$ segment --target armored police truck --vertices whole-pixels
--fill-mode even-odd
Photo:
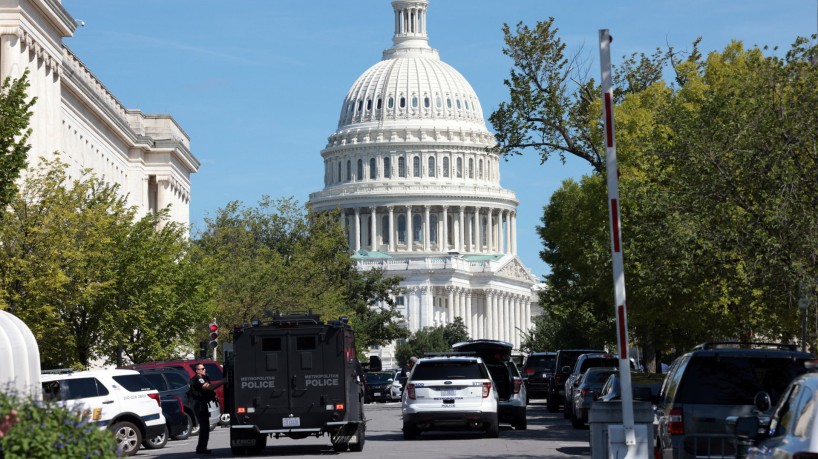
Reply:
[[[336,451],[362,451],[365,442],[364,383],[361,366],[357,358],[354,332],[345,318],[324,324],[318,315],[308,314],[274,315],[272,321],[265,323],[255,321],[251,324],[235,328],[233,332],[233,355],[224,363],[227,381],[226,404],[231,417],[230,436],[231,448],[234,455],[257,453],[265,448],[267,436],[277,438],[284,436],[297,439],[328,434]]]

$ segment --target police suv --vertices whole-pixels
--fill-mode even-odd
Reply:
[[[227,410],[231,417],[230,435],[231,449],[234,455],[257,453],[265,448],[267,436],[277,438],[284,436],[297,439],[328,434],[336,451],[362,451],[365,442],[364,387],[362,368],[357,359],[354,332],[345,318],[324,324],[318,315],[307,314],[275,315],[272,321],[263,324],[258,321],[235,329],[233,333],[233,352],[225,362],[227,385],[225,391]]]

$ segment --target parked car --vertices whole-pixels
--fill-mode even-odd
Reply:
[[[193,410],[193,402],[188,398],[189,380],[183,370],[171,367],[154,368],[137,370],[155,386],[163,399],[167,397],[178,397],[183,407],[183,417],[180,428],[175,433],[171,432],[171,438],[175,440],[185,439],[192,435],[198,435],[200,427]],[[216,403],[211,402],[208,406],[210,415],[210,420],[208,428],[212,431],[220,423],[220,412]]]
[[[396,375],[396,371],[378,371],[374,372],[367,372],[364,374],[365,380],[365,403],[378,402],[376,401],[386,402],[400,399],[401,393],[400,388],[394,384]]]
[[[756,445],[747,452],[747,457],[753,459],[769,459],[806,458],[818,456],[818,373],[809,373],[796,378],[790,383],[773,412],[768,424],[757,415],[746,416],[738,419],[735,429],[737,437]]]
[[[548,398],[548,388],[553,380],[554,368],[556,357],[556,352],[536,352],[528,355],[523,366],[521,371],[525,386],[528,402],[532,399]]]
[[[509,423],[517,430],[527,430],[527,393],[520,373],[511,355],[513,345],[507,342],[491,340],[474,340],[453,344],[452,349],[457,352],[474,352],[482,358],[488,369],[494,382],[499,399],[498,412],[499,421],[503,423]]]
[[[44,398],[55,401],[68,408],[80,411],[92,422],[97,423],[101,429],[107,428],[115,434],[118,446],[124,455],[132,456],[139,452],[143,439],[157,437],[163,434],[166,428],[166,421],[162,413],[159,393],[142,375],[132,370],[116,369],[112,370],[72,371],[53,373],[44,373],[41,377]]]
[[[221,381],[224,377],[222,366],[214,360],[206,359],[190,359],[188,360],[179,360],[157,361],[146,362],[129,366],[126,368],[137,369],[164,368],[168,367],[180,369],[188,375],[188,380],[195,375],[195,368],[199,363],[206,367],[206,373],[212,382]],[[224,411],[224,386],[219,386],[215,391],[218,402],[217,408],[221,414],[220,423],[224,425],[229,424],[229,416]],[[194,424],[194,430],[193,435],[197,435],[198,429]]]
[[[665,378],[665,374],[660,374],[636,372],[631,372],[631,380],[633,400],[658,402],[658,396]],[[605,402],[621,399],[621,387],[619,374],[618,371],[609,376],[602,389],[598,400]]]
[[[564,386],[565,399],[564,418],[569,419],[572,417],[573,401],[575,389],[577,387],[579,378],[588,368],[597,367],[613,367],[618,368],[619,362],[619,358],[610,354],[604,353],[588,353],[578,356],[574,365],[568,373]],[[562,368],[564,375],[570,367],[566,366]]]
[[[488,369],[481,358],[476,356],[440,356],[419,358],[408,378],[402,402],[403,437],[408,440],[416,438],[423,430],[465,429],[484,430],[487,437],[496,438],[499,434],[498,416],[497,412],[499,399]]]
[[[604,350],[572,349],[558,350],[555,358],[554,371],[554,375],[552,383],[548,385],[547,402],[547,409],[551,412],[558,412],[560,405],[565,401],[565,383],[578,357],[583,354],[590,353],[604,353]],[[567,366],[568,371],[565,371]]]
[[[590,367],[580,377],[572,399],[571,418],[570,418],[572,426],[576,429],[582,428],[588,422],[588,413],[593,402],[600,396],[602,388],[611,375],[619,371],[617,367]]]
[[[811,354],[797,351],[794,345],[743,343],[705,343],[673,361],[662,387],[657,411],[659,448],[665,459],[676,459],[700,457],[705,455],[711,458],[735,457],[737,453],[736,437],[732,429],[728,428],[727,418],[750,415],[755,408],[755,397],[762,392],[769,394],[772,405],[778,402],[792,380],[807,371],[803,362],[816,358]]]

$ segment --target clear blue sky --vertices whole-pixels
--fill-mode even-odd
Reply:
[[[310,193],[323,188],[323,168],[320,152],[336,128],[343,98],[358,76],[381,59],[381,52],[390,46],[393,29],[392,7],[389,0],[62,0],[72,17],[85,22],[66,43],[126,107],[153,113],[170,113],[191,137],[191,149],[203,165],[192,179],[191,219],[194,233],[203,228],[203,219],[234,199],[253,207],[263,194],[279,197],[292,196],[305,204]],[[669,44],[680,50],[689,50],[694,39],[702,35],[701,52],[720,51],[732,39],[742,40],[746,46],[761,45],[779,46],[781,56],[797,36],[812,36],[818,26],[817,0],[689,0],[685,1],[645,0],[615,2],[538,0],[430,0],[428,30],[431,46],[469,81],[479,97],[486,118],[508,94],[503,83],[511,64],[501,51],[503,46],[502,24],[530,23],[552,16],[569,53],[580,52],[591,69],[589,75],[599,80],[597,30],[607,28],[613,36],[612,54],[614,66],[628,53],[649,52]],[[577,160],[562,164],[555,158],[541,166],[535,153],[510,159],[501,166],[501,185],[518,193],[518,251],[524,263],[539,277],[549,269],[538,257],[542,245],[534,230],[553,191],[567,178],[578,178],[590,169]]]

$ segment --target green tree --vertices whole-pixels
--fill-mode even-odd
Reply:
[[[455,317],[453,321],[445,325],[424,328],[412,333],[410,337],[403,342],[397,345],[395,352],[396,359],[401,366],[405,364],[411,356],[420,357],[429,352],[451,352],[453,344],[460,342],[469,340],[468,332],[462,317]]]
[[[31,109],[37,98],[26,101],[26,92],[29,86],[27,69],[20,78],[15,80],[6,77],[0,88],[0,136],[0,208],[4,208],[12,201],[17,189],[16,182],[20,175],[20,171],[27,167],[27,157],[30,146],[28,142],[31,132],[28,126],[32,113]]]
[[[195,244],[193,254],[197,264],[204,267],[215,284],[214,311],[220,323],[230,325],[247,323],[253,319],[264,319],[272,313],[304,312],[311,310],[326,319],[348,316],[358,335],[359,347],[391,341],[405,333],[397,325],[399,315],[391,298],[398,292],[399,278],[386,278],[380,270],[358,272],[350,254],[344,230],[340,225],[337,212],[310,212],[291,198],[275,200],[265,195],[256,207],[248,208],[237,202],[231,202],[206,221],[206,228]]]

